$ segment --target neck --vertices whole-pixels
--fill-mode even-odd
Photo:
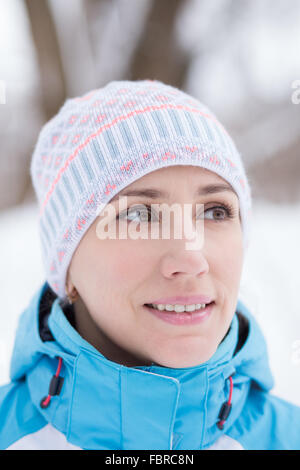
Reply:
[[[98,324],[94,321],[82,299],[80,297],[74,304],[74,312],[76,329],[79,334],[105,357],[112,361],[129,367],[151,365],[151,361],[136,356],[115,343],[113,340],[108,337]]]

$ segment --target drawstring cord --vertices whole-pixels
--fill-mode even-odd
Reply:
[[[231,402],[232,400],[233,384],[233,380],[231,375],[229,378],[230,384],[230,388],[228,401],[223,403],[218,416],[219,421],[217,423],[218,428],[223,431],[224,424],[228,417],[231,411],[232,406]]]
[[[49,387],[48,396],[44,397],[41,401],[40,404],[41,408],[46,408],[49,406],[51,399],[52,396],[59,395],[63,384],[64,378],[59,375],[61,370],[62,364],[62,359],[61,357],[57,358],[59,359],[58,366],[55,374],[52,378]]]
[[[57,369],[55,374],[52,378],[49,387],[48,395],[41,400],[40,405],[43,409],[48,407],[50,403],[52,396],[59,395],[63,384],[64,378],[59,375],[61,370],[62,364],[62,358],[60,357],[57,359],[59,360]],[[233,380],[231,375],[229,378],[230,384],[230,388],[228,401],[224,402],[219,412],[217,425],[220,430],[223,430],[224,424],[228,417],[231,411],[232,406]]]

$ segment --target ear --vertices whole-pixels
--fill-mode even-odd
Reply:
[[[72,292],[72,291],[74,287],[74,285],[71,280],[70,269],[71,268],[68,268],[67,275],[66,274],[66,279],[65,288],[66,292]]]

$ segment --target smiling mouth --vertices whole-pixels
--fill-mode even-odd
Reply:
[[[183,305],[178,305],[180,304],[170,306],[172,305],[165,304],[167,305],[157,304],[144,304],[144,307],[145,306],[152,309],[161,311],[162,312],[174,314],[179,313],[191,314],[197,312],[201,312],[214,303],[214,301],[211,302],[206,304],[193,304],[194,308],[190,309],[182,309]],[[183,307],[189,307],[187,306],[189,305],[185,306]],[[177,307],[177,305],[179,308],[176,308]]]
[[[211,316],[213,312],[215,303],[213,300],[211,303],[202,305],[201,303],[199,308],[198,304],[193,311],[181,311],[171,310],[171,308],[176,306],[166,304],[169,310],[162,308],[162,305],[160,305],[160,309],[153,307],[152,304],[144,304],[144,308],[148,310],[148,312],[152,314],[159,319],[165,322],[173,325],[184,326],[190,326],[203,323],[207,321]]]

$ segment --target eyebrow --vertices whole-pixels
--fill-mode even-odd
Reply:
[[[117,194],[111,201],[118,199],[123,196],[136,197],[144,197],[152,199],[164,198],[168,199],[170,193],[153,188],[146,188],[144,189],[129,189],[123,192]],[[212,184],[202,187],[198,188],[194,196],[201,196],[209,194],[214,194],[222,192],[230,192],[237,195],[235,191],[234,191],[232,187],[226,184]]]

